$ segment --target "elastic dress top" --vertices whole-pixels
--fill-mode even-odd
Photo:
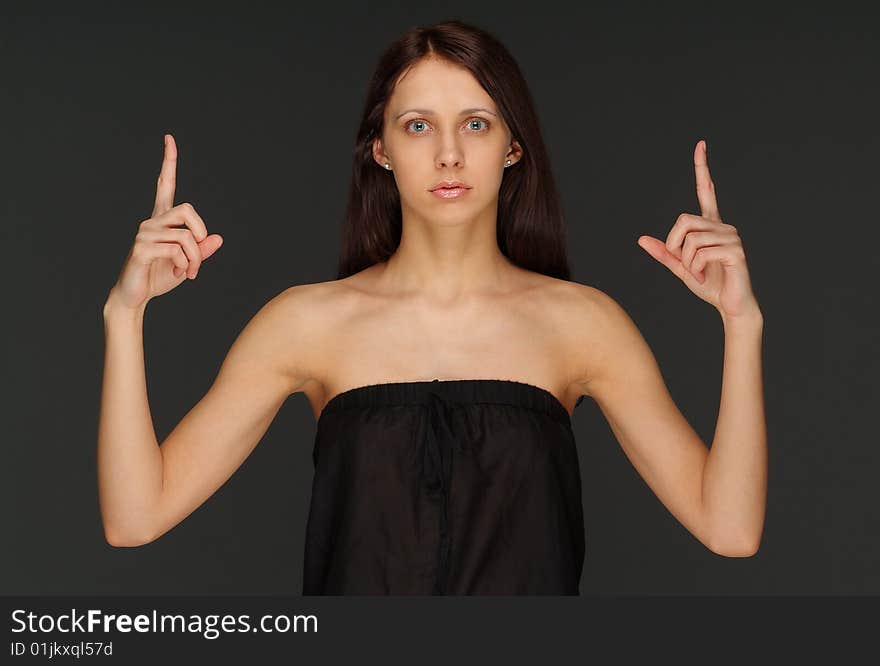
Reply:
[[[579,462],[569,413],[550,391],[527,383],[497,379],[434,380],[375,384],[353,388],[333,396],[319,415],[313,451],[314,474],[306,532],[303,595],[578,595],[585,545]]]

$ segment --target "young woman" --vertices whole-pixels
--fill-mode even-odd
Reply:
[[[513,58],[495,38],[478,28],[455,21],[409,31],[383,54],[372,79],[359,129],[338,280],[288,288],[265,304],[235,340],[210,390],[159,446],[151,424],[143,368],[142,321],[147,302],[192,278],[222,244],[189,203],[174,205],[177,147],[168,135],[153,214],[142,222],[124,267],[104,306],[106,350],[98,448],[100,506],[108,543],[124,546],[148,543],[184,519],[228,479],[254,449],[288,395],[305,392],[316,416],[315,473],[306,539],[303,591],[308,594],[577,594],[585,546],[578,458],[569,417],[585,395],[597,402],[629,460],[671,513],[711,551],[730,557],[756,553],[764,520],[767,470],[761,372],[762,315],[752,291],[738,230],[720,219],[702,140],[693,153],[701,215],[680,214],[664,241],[642,235],[639,245],[721,313],[726,337],[721,405],[714,441],[708,450],[670,398],[652,353],[633,322],[616,302],[598,289],[570,281],[559,200],[528,88]]]

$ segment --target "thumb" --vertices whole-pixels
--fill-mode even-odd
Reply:
[[[202,255],[202,259],[206,259],[215,253],[223,243],[222,235],[217,234],[210,234],[198,244]]]
[[[637,240],[637,244],[655,259],[662,262],[665,255],[665,244],[652,236],[642,235]]]
[[[678,276],[681,264],[680,260],[668,251],[664,242],[651,236],[643,235],[638,238],[637,243],[641,247],[656,260],[661,263]]]

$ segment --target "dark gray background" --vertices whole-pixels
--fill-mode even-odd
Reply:
[[[192,281],[149,304],[144,331],[150,408],[160,442],[208,389],[232,341],[262,304],[289,285],[333,279],[354,135],[368,78],[383,47],[410,26],[458,18],[485,27],[504,42],[520,64],[534,95],[565,207],[573,279],[605,290],[632,315],[655,354],[677,405],[708,444],[712,439],[720,394],[724,330],[717,312],[635,244],[641,233],[664,238],[680,212],[697,212],[692,157],[695,142],[705,137],[722,217],[741,231],[755,293],[765,315],[764,374],[770,453],[768,510],[761,550],[751,559],[722,558],[708,551],[667,512],[627,460],[595,403],[586,399],[573,418],[582,468],[587,545],[581,594],[863,594],[880,592],[876,475],[876,351],[877,218],[875,204],[878,52],[865,15],[787,7],[590,3],[580,7],[544,2],[521,14],[507,2],[449,4],[399,3],[384,8],[357,3],[310,3],[296,9],[248,3],[234,10],[161,6],[65,10],[42,15],[5,4],[0,15],[0,109],[4,140],[0,179],[5,278],[1,594],[299,594],[315,419],[303,393],[288,399],[255,452],[213,497],[158,541],[136,549],[114,548],[104,542],[97,502],[95,447],[104,344],[101,309],[141,221],[150,214],[165,132],[173,133],[180,149],[176,203],[189,200],[225,242]]]

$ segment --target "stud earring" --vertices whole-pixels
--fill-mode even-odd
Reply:
[[[389,163],[385,163],[385,165],[384,165],[386,169],[390,170],[391,168]]]
[[[508,159],[505,164],[505,166],[507,166],[511,165],[511,160]]]

